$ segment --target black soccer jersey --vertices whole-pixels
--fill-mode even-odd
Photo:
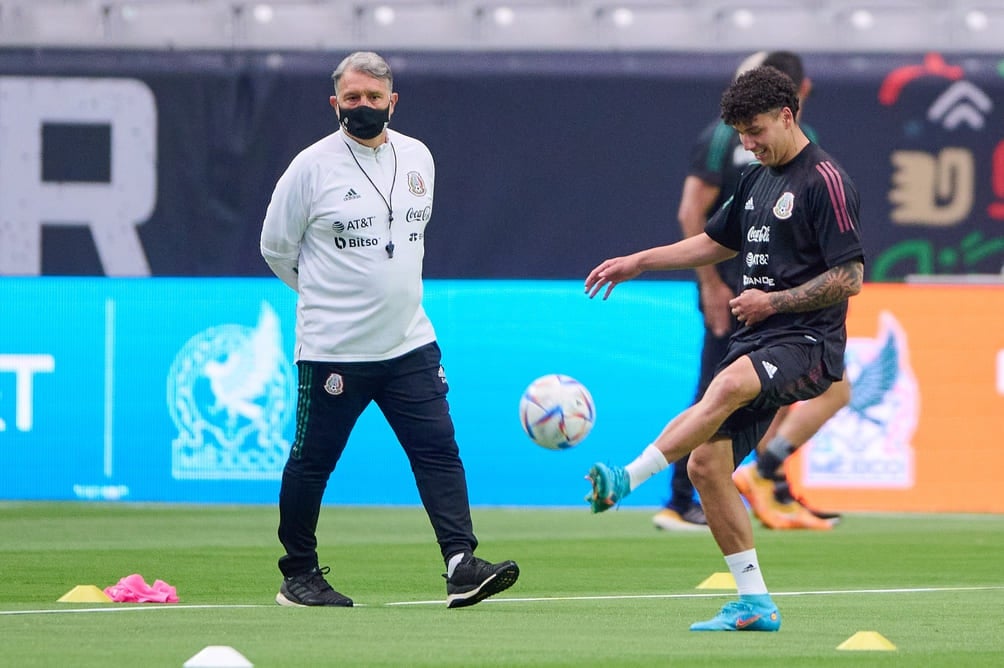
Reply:
[[[751,289],[773,292],[798,286],[836,266],[855,259],[864,259],[859,232],[859,195],[848,175],[825,151],[810,142],[790,163],[776,168],[755,164],[744,172],[733,196],[707,224],[706,232],[715,241],[738,252],[741,270],[736,292]],[[842,376],[846,331],[847,301],[821,309],[802,313],[779,313],[753,326],[742,325],[733,335],[733,341],[758,341],[762,345],[791,338],[808,337],[824,344],[824,363],[831,378],[836,381]]]
[[[738,132],[719,118],[705,128],[700,135],[691,152],[688,168],[688,176],[695,176],[707,183],[719,188],[719,194],[707,213],[709,219],[728,199],[734,192],[743,170],[756,161],[752,153],[744,148]],[[740,263],[737,257],[715,265],[721,280],[734,289],[739,279],[740,271]],[[809,139],[816,142],[816,134],[812,128],[802,123],[800,126]]]

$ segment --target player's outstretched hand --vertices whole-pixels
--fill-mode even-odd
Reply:
[[[605,260],[590,272],[585,281],[585,291],[592,299],[605,287],[607,287],[602,299],[607,299],[616,285],[634,278],[642,273],[637,256],[630,256],[618,257]]]

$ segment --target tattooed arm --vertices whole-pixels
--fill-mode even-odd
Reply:
[[[730,308],[739,321],[752,326],[779,312],[805,312],[819,309],[839,303],[860,292],[863,280],[863,263],[859,260],[853,260],[832,268],[801,285],[785,290],[768,293],[758,290],[746,290],[730,302]]]
[[[790,289],[768,294],[768,298],[775,312],[802,312],[820,309],[846,300],[860,292],[863,279],[863,263],[857,259],[832,268],[799,286]]]

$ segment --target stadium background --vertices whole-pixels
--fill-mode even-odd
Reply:
[[[467,2],[271,3],[272,22],[286,30],[265,35],[258,2],[0,2],[0,498],[273,503],[283,447],[293,431],[288,417],[293,295],[268,275],[257,248],[261,217],[276,179],[295,152],[332,129],[329,71],[354,48],[377,48],[391,60],[401,98],[393,127],[427,142],[437,159],[436,208],[427,241],[427,304],[444,345],[451,395],[475,505],[574,505],[586,490],[581,477],[591,461],[628,458],[689,400],[696,372],[699,320],[687,271],[626,286],[608,303],[586,301],[578,288],[587,270],[605,256],[679,238],[675,214],[690,142],[715,113],[719,93],[742,56],[756,48],[796,48],[816,85],[805,115],[861,188],[868,286],[851,310],[850,337],[875,342],[894,330],[898,353],[886,395],[846,417],[848,430],[872,429],[867,447],[833,435],[821,446],[846,475],[798,462],[808,495],[843,509],[1004,511],[991,485],[1004,463],[992,445],[1004,412],[1004,289],[999,285],[1004,253],[1004,51],[986,35],[1000,35],[1001,10],[977,3],[871,2],[867,19],[839,3],[544,2],[499,4]],[[539,451],[522,436],[515,418],[517,394],[535,375],[566,372],[587,383],[598,403],[595,434],[574,452]],[[326,499],[331,503],[416,504],[405,460],[378,415],[370,413],[353,440]],[[263,343],[280,352],[253,403],[264,409],[265,421],[224,402],[204,370]],[[656,506],[665,490],[649,484],[628,503]],[[522,487],[497,474],[499,460],[528,474]],[[334,22],[305,21],[308,6],[336,13]],[[980,461],[980,471],[944,463]],[[874,473],[895,463],[899,476]]]

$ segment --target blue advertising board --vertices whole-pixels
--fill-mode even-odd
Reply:
[[[295,294],[275,278],[163,278],[129,279],[40,277],[0,279],[0,500],[112,500],[154,502],[274,503],[294,428],[296,373],[293,362]],[[579,505],[588,488],[583,476],[595,460],[626,463],[654,438],[668,420],[689,404],[695,387],[702,330],[692,283],[649,280],[620,286],[608,301],[586,298],[581,281],[435,280],[426,282],[425,306],[437,329],[450,388],[449,397],[474,505]],[[411,505],[420,503],[407,460],[379,412],[372,406],[360,421],[326,491],[325,503]],[[547,373],[570,374],[590,388],[597,406],[597,422],[590,436],[575,449],[557,452],[538,448],[523,432],[518,419],[518,399],[531,380]],[[666,494],[666,484],[653,483],[638,490],[625,505],[658,505]]]

